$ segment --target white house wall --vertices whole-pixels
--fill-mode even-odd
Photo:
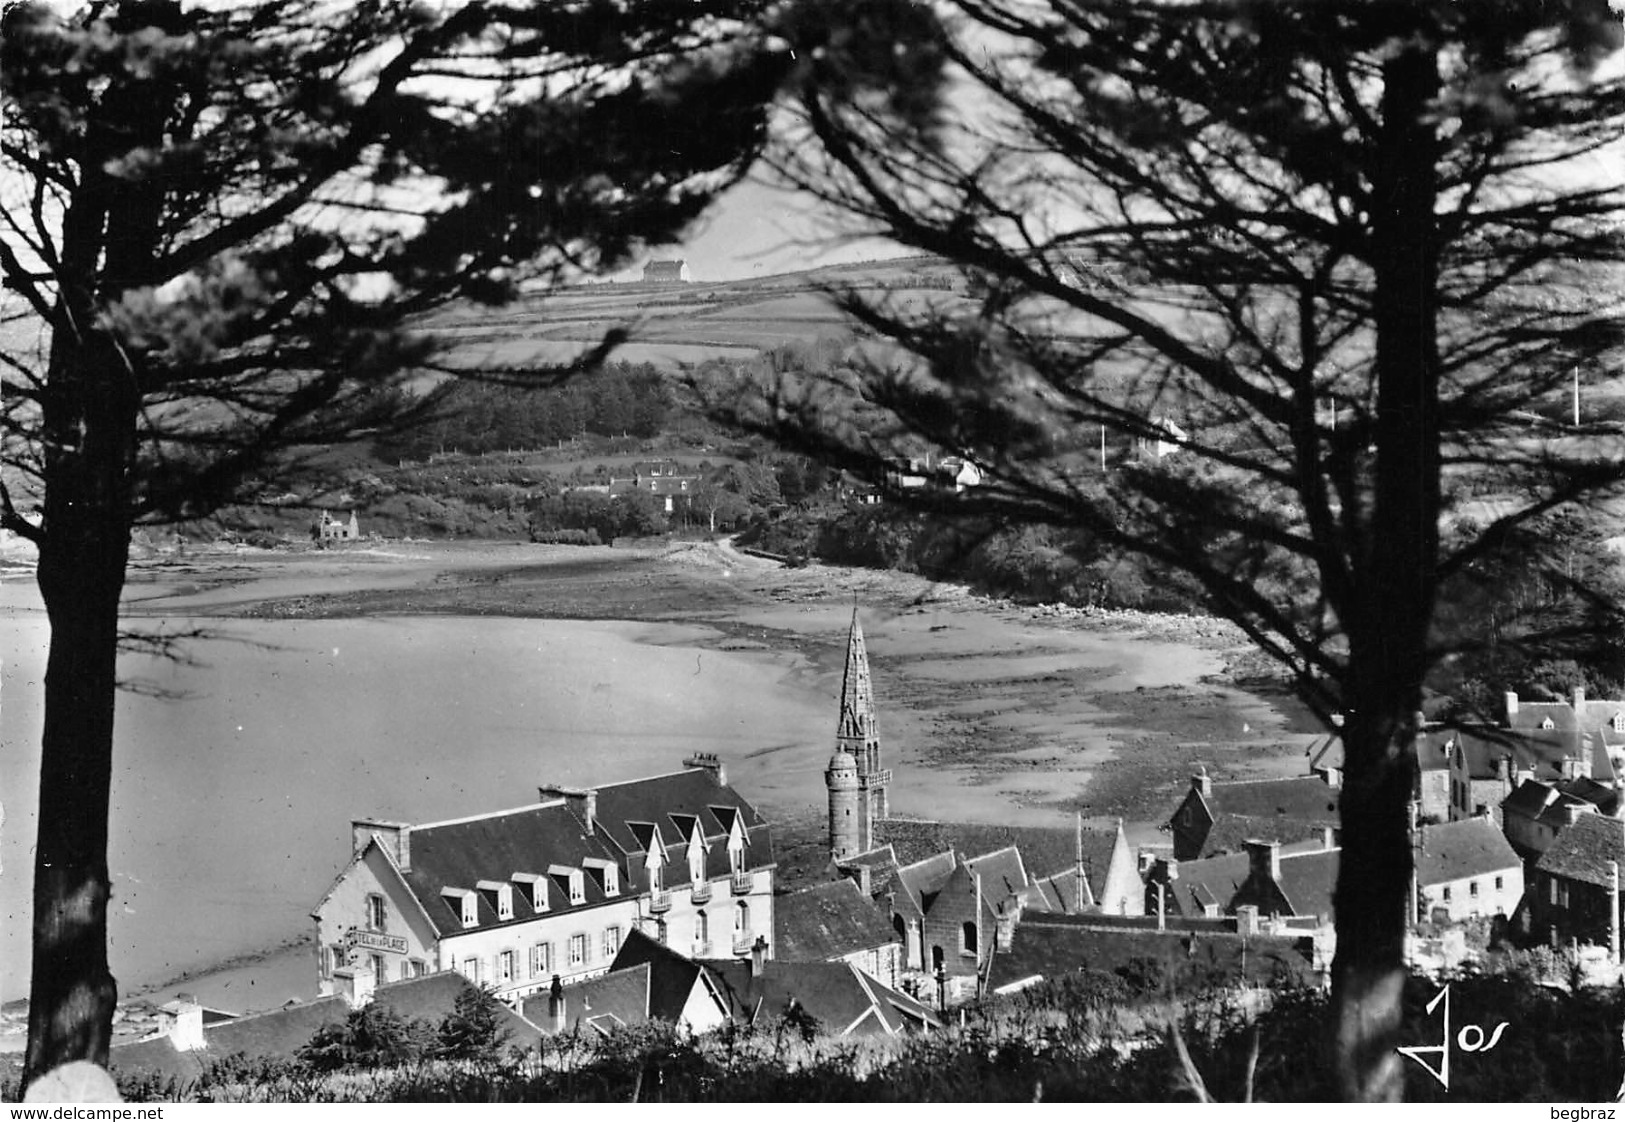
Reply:
[[[334,949],[351,929],[367,930],[367,897],[381,894],[387,903],[383,934],[405,937],[406,952],[361,947],[351,965],[367,962],[367,954],[381,955],[386,976],[377,980],[393,982],[403,977],[402,968],[414,960],[423,963],[425,972],[436,970],[435,935],[425,916],[378,846],[370,846],[360,860],[354,862],[337,881],[317,912],[318,953],[328,960],[320,966],[319,991],[325,995],[333,992],[330,970]]]
[[[618,927],[621,941],[637,925],[640,912],[638,897],[626,897],[591,908],[549,913],[522,922],[449,933],[440,941],[438,965],[443,970],[462,970],[466,959],[478,961],[474,982],[492,986],[500,995],[523,996],[549,987],[555,973],[565,985],[607,972],[614,956],[604,953],[604,937],[609,928]],[[551,943],[551,960],[547,969],[538,974],[531,973],[531,948],[538,943]],[[586,958],[580,965],[572,966],[568,959],[570,937],[577,935],[586,936]],[[505,951],[514,951],[514,978],[503,983],[498,977],[498,956]]]
[[[1513,915],[1524,893],[1524,876],[1521,866],[1512,866],[1502,871],[1424,886],[1419,889],[1423,902],[1423,919],[1431,919],[1436,909],[1445,909],[1452,923],[1478,916]],[[1498,875],[1502,881],[1502,888],[1495,889],[1495,880]],[[1446,886],[1450,889],[1450,901],[1443,899]],[[1476,882],[1479,895],[1472,896],[1472,886]]]

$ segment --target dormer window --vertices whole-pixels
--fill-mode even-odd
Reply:
[[[442,888],[442,895],[458,915],[463,928],[471,928],[478,925],[478,893],[472,890],[450,887]]]
[[[573,870],[570,877],[569,888],[569,897],[572,904],[581,904],[585,902],[584,873],[580,870]]]
[[[540,913],[549,910],[547,877],[530,873],[513,873],[511,879],[525,895],[533,912]]]
[[[1625,710],[1615,714],[1611,719],[1609,723],[1612,731],[1619,732],[1625,732]]]
[[[481,880],[476,885],[477,890],[486,897],[488,905],[496,915],[499,922],[513,919],[513,904],[512,885],[505,881]]]
[[[1550,717],[1546,717],[1542,721],[1539,727],[1543,730],[1549,731],[1555,728],[1555,725],[1553,721]]]
[[[690,879],[692,883],[697,884],[703,883],[706,879],[705,860],[705,852],[702,846],[692,843],[689,848],[689,863]]]
[[[618,867],[615,862],[600,858],[585,858],[583,862],[584,867],[592,872],[606,898],[619,895],[619,884]]]

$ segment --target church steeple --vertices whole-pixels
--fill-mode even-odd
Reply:
[[[860,774],[868,770],[879,770],[879,740],[870,670],[864,635],[856,606],[854,606],[848,641],[840,704],[840,713],[837,733],[838,747],[857,758]]]
[[[892,774],[883,768],[869,663],[863,631],[855,603],[849,633],[838,720],[836,754],[825,776],[830,795],[831,851],[836,860],[873,848],[873,821],[888,816],[887,789]],[[847,784],[848,769],[835,765],[844,758],[850,758],[855,776],[855,792]]]

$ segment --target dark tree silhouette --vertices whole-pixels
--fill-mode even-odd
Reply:
[[[0,61],[4,114],[0,256],[7,292],[0,525],[38,544],[38,580],[50,622],[36,863],[27,1080],[71,1059],[105,1062],[116,989],[106,959],[107,848],[119,607],[132,525],[198,516],[288,470],[287,449],[345,438],[402,406],[389,387],[400,370],[436,364],[433,337],[407,328],[451,300],[499,302],[525,281],[543,283],[616,266],[641,244],[672,241],[719,190],[738,178],[762,140],[779,62],[744,45],[752,0],[580,0],[530,5],[282,0],[227,5],[96,1],[72,15],[44,2],[6,5]]]
[[[1618,339],[1625,92],[1619,74],[1620,21],[1603,0],[1452,0],[1444,2],[1221,0],[953,0],[939,7],[893,4],[806,5],[782,27],[799,60],[793,127],[774,157],[781,172],[858,220],[854,226],[959,264],[963,294],[845,292],[837,295],[877,341],[849,371],[774,379],[765,396],[734,410],[761,431],[877,477],[886,456],[927,446],[970,457],[986,476],[959,505],[984,516],[1070,526],[1192,576],[1213,606],[1289,669],[1306,701],[1325,719],[1342,712],[1347,758],[1333,984],[1338,1085],[1353,1100],[1400,1096],[1399,1039],[1415,722],[1427,673],[1451,648],[1433,626],[1442,588],[1464,579],[1533,518],[1619,482],[1619,436],[1588,428],[1530,429],[1523,413],[1581,376],[1593,380]],[[1440,539],[1475,495],[1490,498],[1473,532]],[[877,74],[904,92],[884,101],[866,92]]]

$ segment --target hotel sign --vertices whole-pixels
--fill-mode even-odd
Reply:
[[[368,950],[405,955],[408,950],[407,939],[402,936],[353,929],[345,935],[345,943],[348,948],[360,948]]]

